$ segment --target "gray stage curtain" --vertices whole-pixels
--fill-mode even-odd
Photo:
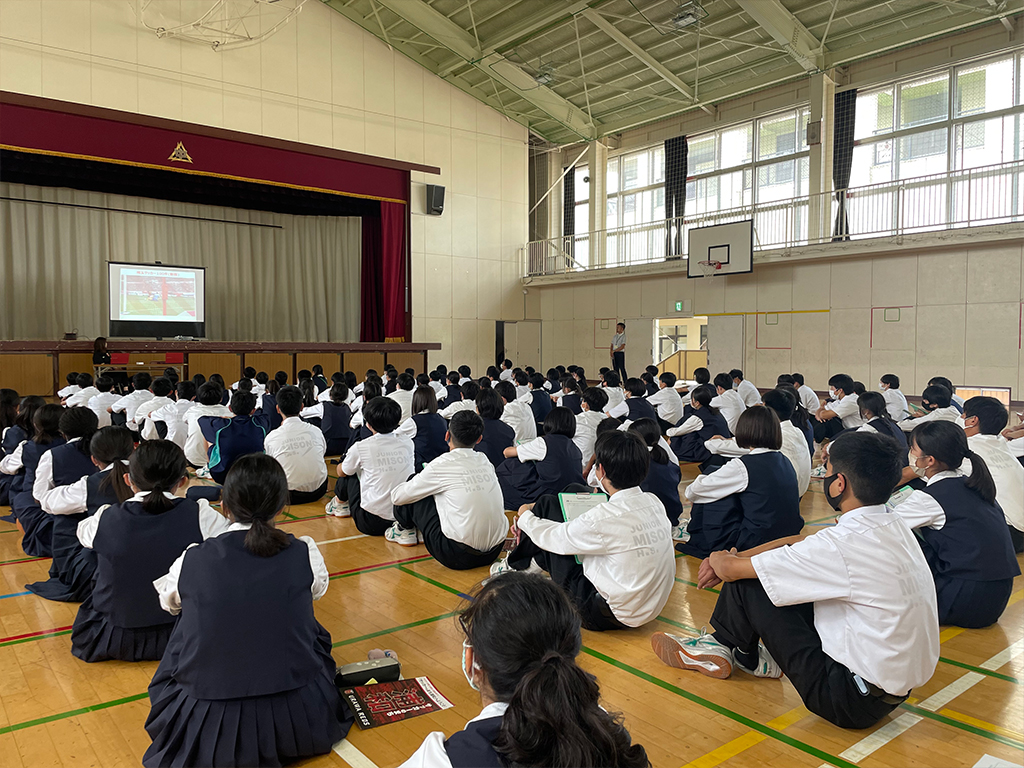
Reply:
[[[206,338],[228,341],[358,342],[360,315],[361,218],[355,217],[303,217],[73,190],[0,183],[0,339],[55,339],[72,330],[87,338],[108,334],[107,261],[144,262],[206,267]],[[12,201],[8,198],[44,201],[49,204]]]

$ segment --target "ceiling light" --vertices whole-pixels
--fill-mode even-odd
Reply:
[[[669,25],[677,30],[682,30],[695,24],[707,17],[708,13],[699,3],[694,1],[681,5],[669,21]]]

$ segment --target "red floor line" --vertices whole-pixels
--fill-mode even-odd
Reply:
[[[27,558],[16,559],[5,561],[0,562],[0,566],[23,563],[32,562],[43,560],[50,560],[50,557],[25,557]]]
[[[422,559],[428,559],[431,555],[419,555],[408,558],[400,559],[352,569],[329,573],[331,577],[373,569],[395,564],[399,564]]]
[[[72,629],[72,625],[60,627],[40,631],[0,638],[0,643],[16,640],[68,630]]]

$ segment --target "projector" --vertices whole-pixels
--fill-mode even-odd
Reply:
[[[174,340],[179,341],[194,341],[194,336],[188,336],[178,335],[174,337]]]

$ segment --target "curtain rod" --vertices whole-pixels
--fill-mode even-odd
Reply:
[[[268,228],[283,229],[283,226],[276,224],[267,224],[256,222],[235,221],[209,218],[205,217],[135,210],[52,201],[28,199],[4,196],[0,196],[0,200],[46,205],[51,205],[101,211],[106,211],[189,220]]]

